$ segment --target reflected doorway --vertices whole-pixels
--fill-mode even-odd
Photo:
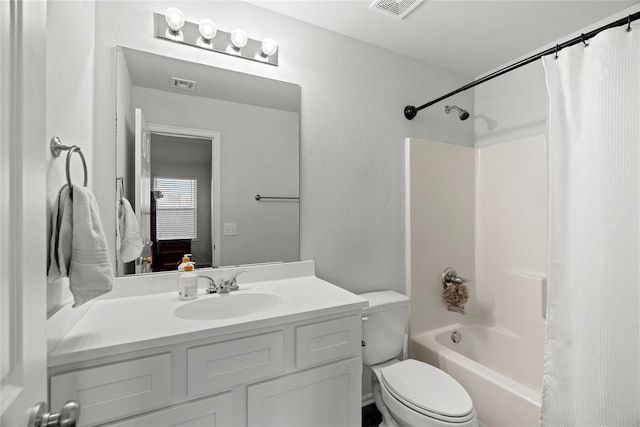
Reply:
[[[191,254],[197,268],[211,267],[220,264],[216,261],[221,250],[218,233],[220,220],[220,137],[219,132],[183,129],[149,124],[151,152],[151,215],[152,271],[175,271],[180,263],[184,254]]]

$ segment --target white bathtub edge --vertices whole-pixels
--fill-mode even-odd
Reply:
[[[541,394],[518,382],[479,363],[439,343],[436,339],[437,335],[470,325],[458,323],[436,329],[411,337],[411,343],[413,358],[429,363],[446,371],[465,387],[473,397],[474,403],[485,407],[476,407],[477,412],[484,423],[493,427],[515,425],[513,419],[505,420],[500,420],[502,414],[495,413],[509,406],[522,406],[528,409],[526,425],[537,425],[539,410],[541,403]],[[495,393],[495,397],[491,398],[489,391],[492,387]],[[486,382],[484,386],[478,384],[478,380]],[[506,402],[505,399],[513,399],[513,402]],[[473,374],[478,378],[468,378]],[[482,393],[477,392],[480,387]]]

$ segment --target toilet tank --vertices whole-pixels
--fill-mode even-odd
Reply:
[[[409,318],[409,297],[394,291],[378,291],[359,295],[369,301],[369,306],[362,309],[362,315],[363,359],[364,365],[374,365],[394,358],[402,351]]]

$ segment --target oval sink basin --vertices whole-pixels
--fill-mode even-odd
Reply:
[[[210,320],[234,318],[252,314],[275,307],[281,302],[281,298],[275,295],[269,294],[245,293],[235,293],[215,295],[208,295],[202,296],[199,300],[182,305],[174,311],[175,316],[188,320]]]

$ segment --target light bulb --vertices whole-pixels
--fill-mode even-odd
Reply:
[[[241,29],[237,28],[232,31],[230,36],[231,40],[232,43],[235,48],[239,50],[240,49],[246,45],[248,40],[248,37],[245,31]]]
[[[165,19],[168,26],[170,30],[176,33],[180,31],[184,25],[185,21],[183,13],[178,9],[174,7],[169,7],[165,13]]]
[[[210,19],[204,18],[199,23],[199,31],[202,37],[206,41],[210,41],[216,36],[217,32],[217,28],[215,23]]]
[[[278,49],[278,45],[276,41],[271,38],[267,38],[263,40],[260,53],[264,56],[267,57],[274,55],[277,51]]]

